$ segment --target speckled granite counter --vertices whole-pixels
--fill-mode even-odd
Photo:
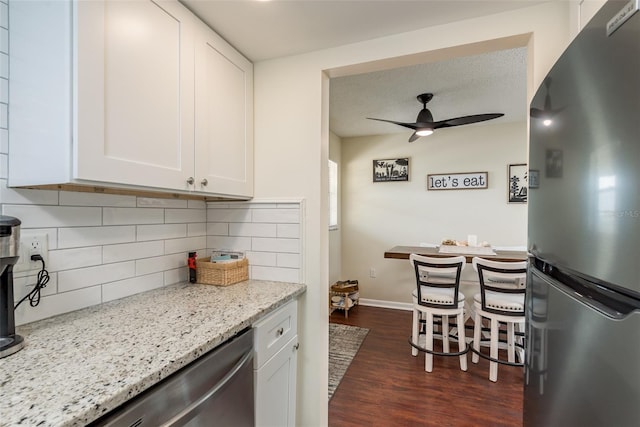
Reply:
[[[188,284],[174,285],[18,327],[17,332],[25,338],[26,347],[10,357],[0,360],[0,426],[82,426],[106,413],[212,349],[268,313],[304,292],[305,285],[253,280],[226,287]]]

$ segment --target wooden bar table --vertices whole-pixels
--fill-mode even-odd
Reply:
[[[527,261],[527,251],[509,251],[492,249],[495,255],[474,254],[470,251],[467,253],[440,253],[438,247],[404,246],[396,246],[384,252],[384,258],[393,259],[399,259],[408,260],[411,253],[413,253],[424,256],[437,257],[443,258],[446,257],[459,256],[461,255],[466,257],[467,263],[471,263],[474,256],[497,261],[506,262]]]

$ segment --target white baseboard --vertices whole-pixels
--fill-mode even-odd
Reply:
[[[360,298],[359,300],[359,304],[364,306],[368,306],[384,308],[395,309],[400,310],[411,311],[413,307],[412,303],[405,303],[389,301],[379,300]]]

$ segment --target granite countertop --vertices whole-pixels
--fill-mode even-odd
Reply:
[[[26,346],[14,355],[0,360],[0,426],[82,426],[96,419],[206,353],[268,313],[304,292],[306,288],[300,284],[250,280],[227,287],[193,284],[173,285],[18,327],[16,332],[25,338]]]

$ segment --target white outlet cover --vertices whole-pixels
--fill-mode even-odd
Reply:
[[[19,252],[19,259],[13,270],[15,275],[23,276],[24,275],[32,274],[41,270],[42,266],[42,262],[38,261],[31,261],[30,256],[35,253],[39,253],[43,257],[45,264],[48,264],[48,234],[27,232],[22,231],[21,234]],[[35,250],[32,248],[39,246],[40,250]]]

